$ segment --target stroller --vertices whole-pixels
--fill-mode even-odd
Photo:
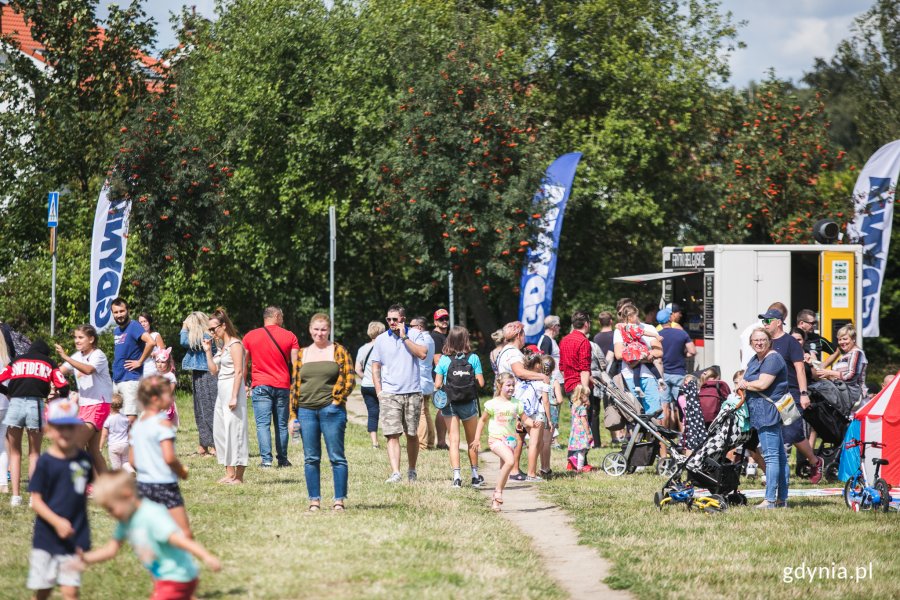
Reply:
[[[828,380],[822,380],[811,383],[808,387],[810,406],[803,411],[803,418],[816,431],[819,442],[813,453],[824,460],[824,477],[830,481],[837,481],[841,450],[845,434],[849,425],[852,406],[846,386],[841,382],[836,383]],[[806,478],[810,476],[812,467],[802,454],[797,461],[796,476]]]
[[[625,422],[633,426],[630,439],[622,451],[609,453],[603,458],[602,468],[608,475],[617,476],[634,473],[637,468],[652,466],[657,458],[660,444],[664,444],[672,456],[676,455],[675,444],[680,432],[669,430],[658,425],[652,421],[662,412],[644,414],[640,405],[632,395],[621,391],[614,383],[608,373],[602,372],[599,378],[593,378],[594,384],[603,388],[609,401]],[[657,465],[657,472],[668,476],[672,471],[666,472],[666,468],[673,469],[675,464],[674,460],[662,460]]]
[[[749,440],[750,434],[741,431],[733,410],[725,408],[721,411],[710,425],[703,445],[691,457],[683,457],[674,452],[676,465],[673,472],[661,491],[655,493],[654,502],[660,510],[671,503],[685,503],[689,510],[697,508],[706,512],[721,512],[727,509],[729,505],[747,505],[747,497],[738,491],[740,475],[746,459],[741,452],[736,461],[731,462],[726,459],[726,453]],[[695,486],[707,488],[710,493],[695,498]]]

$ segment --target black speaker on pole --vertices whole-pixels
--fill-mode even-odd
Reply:
[[[835,222],[828,219],[823,219],[816,222],[813,227],[813,236],[816,241],[822,244],[832,244],[838,240],[840,232],[840,226]]]

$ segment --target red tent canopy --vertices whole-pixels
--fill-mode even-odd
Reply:
[[[866,473],[871,483],[875,473],[872,458],[886,458],[890,463],[881,469],[881,476],[892,486],[900,485],[900,373],[898,373],[890,384],[882,390],[856,413],[855,417],[861,423],[861,436],[864,441],[878,441],[885,445],[884,449],[866,448]]]

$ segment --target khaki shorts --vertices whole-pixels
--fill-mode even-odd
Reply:
[[[383,392],[379,395],[380,411],[379,426],[385,436],[405,434],[409,436],[416,436],[422,409],[423,395],[419,392],[404,394],[394,394]]]
[[[27,588],[33,590],[42,590],[51,589],[57,586],[80,587],[81,579],[81,572],[73,566],[77,563],[77,558],[74,554],[66,555],[51,555],[48,551],[37,549],[32,549],[31,554],[29,572],[27,582]]]
[[[125,381],[114,384],[114,393],[118,393],[122,395],[123,399],[123,406],[121,413],[126,416],[138,416],[142,411],[138,401],[138,392],[140,381],[136,380],[134,381]]]

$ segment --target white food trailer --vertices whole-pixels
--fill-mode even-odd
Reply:
[[[846,323],[862,323],[862,273],[863,247],[857,245],[719,245],[663,248],[663,272],[614,278],[619,282],[636,283],[662,282],[662,303],[676,302],[683,308],[682,324],[698,349],[693,363],[697,368],[718,364],[726,381],[741,365],[741,335],[771,303],[779,301],[788,306],[790,327],[794,325],[797,311],[808,307],[818,314],[820,335],[835,341],[835,332]]]

